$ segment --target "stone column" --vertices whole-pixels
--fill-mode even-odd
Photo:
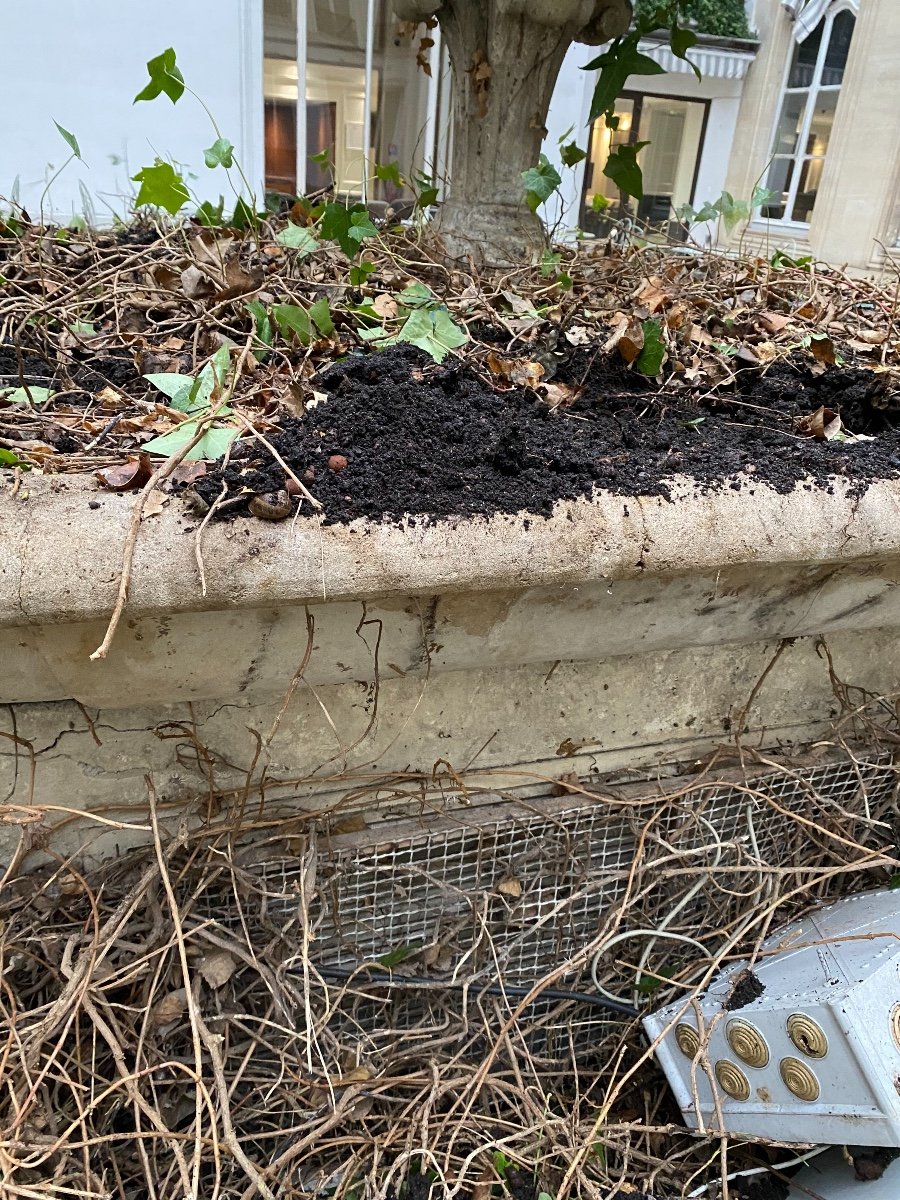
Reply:
[[[883,255],[875,240],[886,236],[894,207],[898,157],[900,153],[900,3],[896,0],[861,0],[818,196],[811,220],[810,241],[814,254],[830,263],[864,269]]]

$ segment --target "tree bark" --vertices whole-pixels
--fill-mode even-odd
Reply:
[[[451,256],[468,255],[498,264],[527,262],[545,242],[544,225],[526,206],[522,172],[538,164],[550,102],[561,64],[573,40],[602,41],[627,30],[632,8],[627,0],[436,0],[393,0],[398,15],[415,20],[432,13],[438,17],[452,67],[452,153],[448,191],[435,224]]]

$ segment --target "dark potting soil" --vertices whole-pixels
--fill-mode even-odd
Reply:
[[[315,386],[329,396],[300,419],[288,419],[272,444],[323,506],[328,524],[366,516],[373,520],[521,512],[548,516],[557,500],[589,496],[595,486],[623,495],[668,495],[673,475],[690,475],[702,485],[752,489],[762,481],[784,494],[799,486],[829,485],[836,475],[846,477],[860,491],[873,479],[900,475],[900,396],[885,397],[881,377],[866,370],[830,368],[818,377],[800,363],[776,363],[767,374],[742,373],[737,391],[698,403],[660,391],[654,383],[593,351],[578,351],[559,367],[554,381],[584,389],[569,408],[554,413],[535,391],[519,387],[499,392],[464,362],[449,358],[440,366],[413,346],[397,346],[382,352],[349,357],[322,372]],[[208,503],[220,495],[223,477],[231,495],[272,492],[285,486],[285,472],[267,452],[248,447],[243,458],[211,471],[195,487]],[[797,434],[794,421],[824,406],[837,410],[851,433],[872,435],[874,440],[857,442],[820,441]],[[338,472],[327,466],[333,455],[347,460]],[[247,505],[225,509],[229,516]]]

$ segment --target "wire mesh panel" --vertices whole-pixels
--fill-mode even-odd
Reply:
[[[658,924],[705,865],[709,877],[684,908],[682,919],[714,906],[721,920],[746,902],[748,879],[759,879],[760,872],[797,861],[813,825],[831,826],[852,840],[893,796],[897,778],[889,762],[878,758],[867,761],[848,760],[789,771],[779,765],[740,781],[679,780],[652,791],[635,786],[545,813],[510,800],[495,806],[496,820],[466,822],[465,813],[415,834],[390,839],[390,826],[369,844],[333,848],[318,855],[314,903],[310,911],[317,962],[342,965],[378,961],[399,969],[402,963],[445,974],[500,976],[509,983],[523,983],[571,961],[571,971],[583,965],[583,949],[595,940],[627,890],[635,855],[652,855],[657,876],[632,903],[625,924]],[[258,867],[271,921],[290,921],[297,910],[303,866],[296,858],[280,858]]]

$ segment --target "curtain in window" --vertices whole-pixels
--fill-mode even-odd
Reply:
[[[782,0],[783,6],[794,20],[794,36],[797,41],[803,41],[813,32],[827,12],[829,8],[834,6],[835,0]],[[858,0],[849,0],[849,6],[853,9],[854,13],[858,13]]]

